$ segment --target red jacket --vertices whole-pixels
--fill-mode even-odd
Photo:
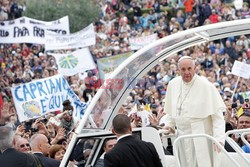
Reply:
[[[193,8],[194,0],[186,0],[184,3],[185,8],[185,12],[192,12],[193,10]]]
[[[217,23],[218,21],[218,15],[214,13],[210,15],[209,18],[210,22],[213,23]]]

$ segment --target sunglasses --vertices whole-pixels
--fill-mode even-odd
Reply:
[[[20,147],[22,148],[26,146],[26,147],[30,147],[31,146],[27,143],[25,144],[21,144]]]

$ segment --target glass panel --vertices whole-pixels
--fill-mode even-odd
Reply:
[[[108,131],[107,135],[106,133],[100,133],[96,132],[96,133],[89,131],[90,136],[84,135],[84,137],[79,137],[70,155],[67,163],[66,164],[67,167],[75,167],[74,165],[81,167],[88,167],[93,166],[95,165],[97,161],[103,153],[104,152],[103,147],[106,142],[112,139],[112,140],[115,139],[116,141],[116,136]],[[140,129],[138,129],[134,131],[133,130],[132,135],[138,137],[138,139],[141,139],[141,133]],[[113,142],[108,144],[115,144],[115,140]],[[85,134],[87,134],[87,131],[85,131]]]
[[[155,60],[159,59],[160,58],[155,56],[166,48],[182,41],[189,38],[193,37],[195,35],[189,35],[184,37],[169,41],[163,44],[154,47],[143,53],[133,60],[128,66],[121,70],[121,72],[110,82],[114,82],[114,86],[110,89],[105,89],[99,99],[92,111],[90,116],[92,121],[91,125],[90,126],[90,122],[87,122],[84,127],[87,128],[99,128],[104,129],[104,128],[107,123],[108,119],[111,115],[111,111],[113,111],[114,106],[115,106],[129,83],[128,84],[129,79],[130,79],[138,75],[141,71],[143,69]],[[99,89],[103,89],[102,87]]]
[[[101,150],[97,150],[98,147],[97,147],[101,140],[102,139],[94,138],[86,138],[84,139],[80,139],[75,143],[77,143],[74,148],[69,158],[69,160],[67,164],[68,167],[74,167],[74,165],[84,167],[90,166],[89,165],[93,158],[95,153]]]

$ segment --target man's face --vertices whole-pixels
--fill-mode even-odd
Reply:
[[[250,116],[241,116],[238,120],[237,130],[238,129],[245,129],[250,128]]]
[[[20,141],[17,142],[17,150],[21,152],[28,153],[30,151],[30,147],[29,143],[26,139],[22,138],[18,140]]]
[[[188,82],[187,83],[191,81],[195,73],[195,66],[193,62],[193,60],[189,59],[186,59],[182,60],[179,64],[179,70],[182,78],[184,82]]]
[[[106,153],[110,151],[115,145],[117,143],[116,139],[111,139],[113,140],[108,140],[104,148],[104,150]]]
[[[49,145],[47,137],[44,136],[41,140],[42,140],[40,148],[41,148],[41,152],[46,156],[49,154],[50,143]]]

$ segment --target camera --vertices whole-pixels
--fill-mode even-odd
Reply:
[[[232,103],[232,107],[231,105],[232,108],[237,108],[237,103]]]
[[[73,115],[73,111],[71,110],[69,110],[68,113],[71,117]]]
[[[34,132],[38,132],[38,129],[36,128],[31,128],[31,130],[30,128],[31,132],[36,133]]]
[[[249,103],[249,99],[245,99],[245,103],[242,108],[245,109],[249,109],[250,108]]]
[[[45,124],[48,122],[48,119],[46,118],[44,118],[39,121]]]

